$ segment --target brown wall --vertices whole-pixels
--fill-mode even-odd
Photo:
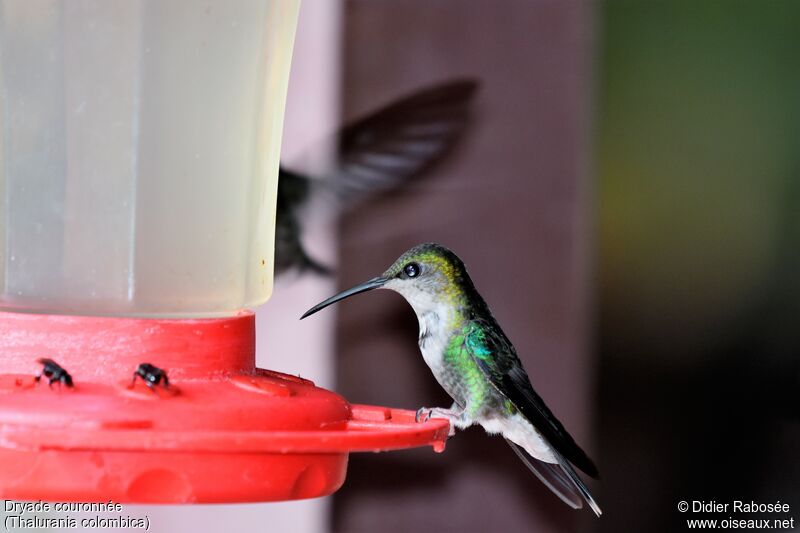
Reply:
[[[459,75],[477,76],[482,80],[475,125],[455,154],[426,178],[393,195],[386,195],[346,217],[342,227],[340,281],[343,288],[377,275],[405,249],[420,242],[437,241],[455,250],[468,265],[473,280],[518,351],[538,392],[591,455],[593,360],[587,349],[590,253],[589,157],[592,9],[581,1],[369,0],[346,3],[343,106],[347,117],[356,116],[421,85]],[[540,485],[499,437],[488,437],[480,428],[472,428],[451,439],[444,455],[426,449],[377,455],[353,454],[347,482],[335,499],[334,530],[343,532],[460,531],[567,531],[592,528],[591,513],[571,511]],[[417,324],[412,311],[397,294],[379,290],[339,305],[337,389],[352,401],[416,409],[421,406],[449,406],[451,402],[432,377],[416,346]]]

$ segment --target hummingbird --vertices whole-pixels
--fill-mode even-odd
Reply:
[[[490,434],[501,434],[525,465],[566,504],[575,509],[582,508],[584,500],[599,517],[601,510],[574,468],[598,479],[597,468],[535,391],[514,347],[495,320],[488,306],[476,289],[461,259],[449,249],[433,242],[413,247],[404,253],[381,275],[332,296],[308,310],[301,318],[305,318],[332,304],[356,294],[379,288],[392,290],[403,296],[413,309],[419,322],[419,345],[423,358],[438,382],[454,401],[450,408],[419,408],[416,422],[423,422],[431,418],[442,418],[450,421],[451,433],[478,423]]]
[[[312,197],[327,192],[327,200],[341,207],[348,207],[371,195],[392,189],[420,176],[449,153],[466,129],[471,113],[471,104],[480,84],[473,78],[456,78],[428,86],[402,97],[347,125],[306,154],[306,159],[316,161],[332,151],[333,157],[323,169],[305,173],[281,164],[279,170],[276,217],[275,256],[275,273],[279,274],[294,269],[329,275],[330,269],[310,256],[302,245],[301,238],[303,222],[302,210]]]

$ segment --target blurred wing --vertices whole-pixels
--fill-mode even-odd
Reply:
[[[346,127],[341,134],[338,153],[338,165],[333,174],[339,193],[348,199],[356,199],[360,193],[389,189],[411,177],[418,175],[449,150],[464,130],[470,111],[469,107],[478,85],[476,81],[467,79],[448,82],[425,89],[398,101]]]
[[[480,321],[473,321],[465,338],[470,353],[486,377],[498,391],[512,402],[517,409],[528,419],[555,451],[591,477],[598,478],[598,472],[596,466],[574,440],[533,389],[513,347],[496,323],[491,324]]]
[[[330,189],[346,204],[356,202],[368,194],[388,190],[422,173],[450,150],[464,131],[469,119],[471,103],[478,88],[478,82],[472,79],[459,79],[435,85],[416,92],[344,127],[332,140],[314,149],[320,156],[308,153],[305,158],[310,161],[326,160],[322,153],[329,153],[330,142],[335,144],[333,162],[323,170],[314,172],[315,184]]]

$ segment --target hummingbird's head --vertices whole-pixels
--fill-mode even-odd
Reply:
[[[462,261],[451,251],[443,246],[433,243],[426,243],[414,247],[404,253],[381,275],[342,292],[318,304],[305,313],[302,319],[332,304],[355,294],[378,288],[384,288],[396,291],[405,297],[418,314],[442,305],[454,304],[466,294],[474,289]]]
[[[383,287],[397,292],[404,296],[417,311],[423,311],[437,305],[450,303],[461,294],[464,283],[469,281],[464,264],[457,255],[443,246],[433,243],[426,243],[414,247],[403,254],[380,276],[386,280]]]

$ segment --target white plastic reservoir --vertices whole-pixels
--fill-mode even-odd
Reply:
[[[0,0],[0,310],[48,313],[177,317],[220,316],[265,302],[272,288],[275,197],[285,97],[299,0]]]

